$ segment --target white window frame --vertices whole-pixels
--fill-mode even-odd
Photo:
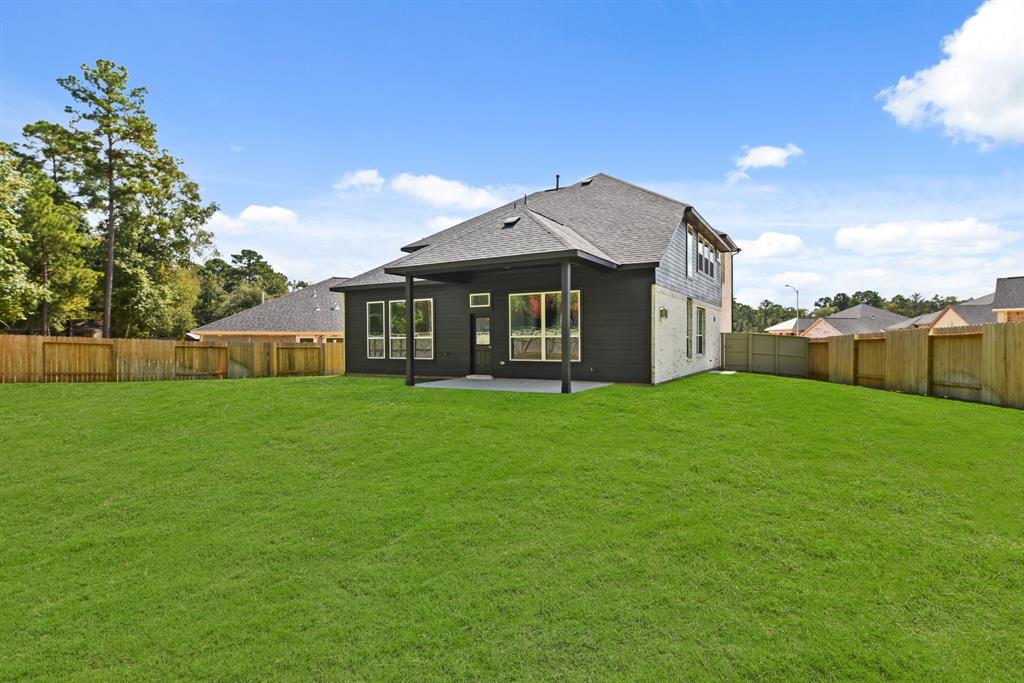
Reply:
[[[430,348],[431,352],[429,356],[415,356],[415,360],[434,360],[435,355],[434,352],[434,298],[418,298],[414,300],[414,310],[416,303],[423,302],[430,302],[430,334],[416,333],[414,328],[414,337],[413,341],[415,354],[415,348],[416,340],[421,339],[431,339],[431,344]],[[393,337],[391,331],[391,315],[392,304],[398,303],[405,304],[405,299],[389,300],[386,307],[387,313],[387,324],[386,328],[387,332],[386,348],[387,358],[394,360],[406,360],[406,354],[399,355],[392,353],[392,347],[391,343],[392,339],[400,339],[405,340],[407,336]],[[413,322],[415,326],[415,317]]]
[[[368,301],[366,304],[366,352],[368,360],[382,360],[387,358],[388,334],[387,302],[383,301]],[[381,305],[382,328],[383,336],[372,336],[369,334],[370,326],[370,306],[377,304]],[[369,341],[377,339],[383,340],[382,354],[379,356],[370,356]]]
[[[297,343],[316,343],[316,339],[315,336],[297,336],[296,339]]]
[[[545,296],[549,294],[561,294],[561,291],[535,291],[533,292],[514,292],[508,294],[508,358],[510,362],[546,362],[559,363],[561,359],[548,359],[546,339],[555,337],[546,335],[546,313]],[[513,296],[534,296],[538,294],[541,298],[540,310],[541,314],[541,333],[539,337],[527,336],[513,336],[511,320],[512,311],[511,300]],[[514,339],[539,339],[541,343],[541,359],[513,358],[512,351],[512,341]],[[579,349],[579,359],[571,359],[572,364],[582,362],[583,357],[582,346],[582,311],[583,307],[581,290],[573,289],[570,293],[570,297],[575,294],[579,302],[578,323],[579,332],[573,335],[570,330],[570,338],[575,337],[578,341],[577,345]],[[560,332],[557,338],[561,339]]]
[[[687,256],[686,261],[687,277],[693,278],[694,274],[694,270],[695,252],[693,235],[694,231],[693,227],[686,223],[686,248]]]
[[[489,308],[491,305],[491,296],[490,292],[469,293],[469,308]],[[482,297],[480,296],[486,297],[486,303],[474,303],[474,297]]]
[[[696,309],[696,333],[695,337],[696,345],[696,355],[698,358],[703,357],[706,353],[706,309],[698,306]]]
[[[687,360],[691,360],[695,357],[693,353],[694,347],[694,303],[692,297],[687,297],[686,304],[686,354]]]

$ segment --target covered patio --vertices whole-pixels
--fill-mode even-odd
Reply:
[[[563,392],[561,380],[502,378],[468,378],[468,377],[422,382],[414,386],[425,388],[458,389],[527,393],[548,393],[552,394],[567,393],[575,393],[607,386],[611,383],[588,381],[571,380],[571,392]]]

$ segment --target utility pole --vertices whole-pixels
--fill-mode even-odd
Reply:
[[[791,285],[787,284],[783,286],[790,288],[795,292],[796,296],[796,317],[794,325],[794,336],[800,336],[799,323],[801,315],[800,317],[799,295],[799,291]]]

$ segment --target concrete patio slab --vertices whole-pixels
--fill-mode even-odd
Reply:
[[[460,389],[530,393],[542,393],[559,394],[561,390],[561,380],[515,379],[507,378],[485,379],[456,378],[452,379],[432,381],[416,384],[415,387],[430,388]],[[608,383],[589,381],[572,381],[572,388],[573,394],[610,385]]]

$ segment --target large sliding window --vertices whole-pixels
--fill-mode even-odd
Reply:
[[[697,309],[697,326],[696,336],[697,356],[703,356],[705,352],[706,322],[706,309],[699,307]]]
[[[556,361],[562,359],[561,320],[561,291],[509,294],[509,359],[514,360]],[[571,294],[570,315],[570,359],[578,362],[581,356],[580,313],[580,290],[573,290]]]
[[[415,299],[414,304],[414,331],[415,359],[433,360],[433,299]],[[389,358],[394,359],[406,359],[406,335],[407,325],[405,300],[391,300],[389,304]]]
[[[385,359],[385,302],[381,301],[367,302],[367,359]]]

